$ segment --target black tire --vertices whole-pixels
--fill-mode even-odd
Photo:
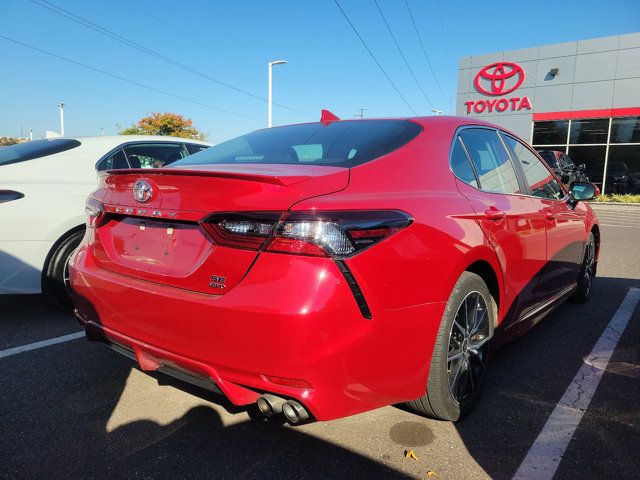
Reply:
[[[58,308],[70,312],[73,308],[73,302],[70,295],[70,287],[68,283],[68,265],[71,255],[79,245],[84,235],[84,229],[73,233],[62,239],[53,249],[43,273],[42,288],[44,294],[50,302]]]
[[[458,421],[471,410],[480,396],[484,382],[488,361],[490,343],[497,314],[497,306],[482,278],[472,272],[464,272],[455,285],[447,303],[436,339],[430,367],[425,395],[407,404],[414,412],[439,420]],[[479,325],[479,330],[474,332],[475,326],[468,327],[470,321]]]
[[[585,252],[582,265],[577,280],[577,289],[572,296],[571,300],[577,303],[585,303],[588,299],[592,289],[593,278],[595,277],[596,269],[596,263],[595,259],[596,249],[595,238],[592,231],[585,246]]]

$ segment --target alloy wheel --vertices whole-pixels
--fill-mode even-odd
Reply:
[[[585,296],[588,296],[591,286],[592,281],[594,276],[595,256],[595,247],[594,243],[592,239],[590,239],[586,246],[584,270],[584,276]]]
[[[73,255],[68,255],[65,261],[63,269],[63,283],[66,290],[69,295],[71,295],[70,272],[70,266],[71,256]]]
[[[473,398],[475,392],[479,387],[485,372],[491,331],[490,319],[486,300],[480,292],[475,291],[468,293],[459,306],[449,336],[447,363],[449,390],[453,398],[458,404],[462,404]]]

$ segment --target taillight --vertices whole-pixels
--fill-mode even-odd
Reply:
[[[86,200],[85,206],[85,210],[87,217],[86,224],[88,228],[94,228],[99,227],[106,214],[104,206],[101,202],[91,197]]]
[[[281,214],[277,212],[257,212],[259,213],[236,214],[216,214],[208,217],[202,222],[202,226],[205,230],[217,244],[230,247],[254,250],[260,250],[268,239]]]
[[[380,241],[412,223],[411,217],[403,212],[392,210],[381,210],[379,211],[345,211],[323,212],[296,212],[288,214],[277,226],[274,238],[267,247],[268,251],[308,255],[325,255],[342,257],[351,255],[368,247]]]
[[[20,199],[24,197],[24,194],[20,192],[9,190],[0,190],[0,204],[15,200]]]
[[[411,217],[404,212],[393,210],[377,210],[371,211],[292,212],[282,215],[277,213],[221,214],[209,217],[202,223],[203,227],[217,244],[233,247],[292,254],[316,256],[346,257],[356,253],[386,238],[412,223]]]

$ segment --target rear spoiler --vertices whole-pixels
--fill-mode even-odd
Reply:
[[[226,178],[259,182],[277,185],[286,186],[292,185],[310,179],[311,175],[284,175],[286,176],[265,174],[237,172],[200,170],[177,168],[161,168],[151,169],[137,168],[135,169],[128,169],[108,170],[104,173],[114,176],[119,175],[135,174],[143,176],[168,175],[185,175],[205,177],[211,177]]]

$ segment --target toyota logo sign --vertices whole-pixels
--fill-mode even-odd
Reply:
[[[152,198],[153,194],[153,189],[151,185],[146,181],[142,180],[138,180],[133,187],[133,195],[135,200],[140,203],[146,203]]]
[[[503,61],[490,64],[482,68],[476,75],[473,82],[476,89],[479,93],[493,97],[507,95],[519,88],[525,80],[525,72],[521,66],[512,62]],[[532,110],[531,102],[528,96],[507,96],[499,98],[483,99],[471,99],[464,102],[467,114],[497,113],[508,111]]]
[[[525,79],[525,74],[523,69],[517,64],[510,62],[497,62],[486,66],[479,71],[474,80],[474,85],[478,91],[485,94],[494,96],[507,94],[512,92],[522,85]]]

